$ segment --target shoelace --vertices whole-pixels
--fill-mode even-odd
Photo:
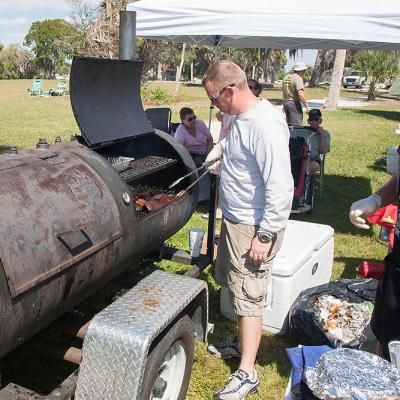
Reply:
[[[230,376],[228,380],[228,383],[225,388],[226,391],[236,391],[249,376],[246,372],[239,370],[238,370]]]

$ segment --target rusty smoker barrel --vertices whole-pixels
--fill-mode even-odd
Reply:
[[[174,198],[165,206],[141,216],[136,210],[135,194],[140,184],[162,189],[177,178],[195,167],[187,151],[166,133],[154,131],[145,118],[139,94],[140,63],[129,61],[76,59],[71,76],[71,102],[83,136],[80,140],[46,146],[42,143],[36,150],[0,155],[0,234],[3,239],[0,243],[0,358],[6,354],[127,268],[145,254],[161,245],[163,241],[181,228],[194,212],[197,202],[198,187],[181,198]],[[158,164],[138,172],[138,166],[146,165],[145,160],[157,160]],[[130,160],[123,170],[113,160],[122,158]],[[182,184],[189,184],[195,176]]]

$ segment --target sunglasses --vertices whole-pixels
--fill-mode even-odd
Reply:
[[[322,118],[321,117],[317,116],[309,116],[308,120],[309,119],[311,121],[318,121]]]
[[[233,87],[236,85],[233,83],[231,84],[230,84],[226,86],[219,92],[217,96],[213,97],[215,96],[209,96],[209,98],[211,102],[212,103],[216,103],[217,100],[223,93],[228,87]]]
[[[196,120],[197,116],[193,115],[195,116],[190,117],[185,120],[188,122],[193,122],[191,121]]]

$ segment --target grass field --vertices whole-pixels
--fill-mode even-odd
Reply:
[[[337,111],[324,111],[324,126],[331,132],[332,140],[331,151],[326,160],[324,192],[316,212],[311,216],[301,215],[294,218],[331,225],[335,230],[335,249],[332,279],[341,277],[356,278],[359,262],[365,259],[379,262],[385,254],[387,247],[377,239],[378,228],[364,232],[354,229],[348,220],[348,211],[352,202],[368,195],[388,179],[383,158],[386,148],[399,145],[399,137],[394,134],[395,127],[400,123],[400,101],[375,101],[368,106],[355,108],[342,108]],[[31,85],[30,81],[0,81],[0,153],[13,144],[21,148],[33,148],[39,137],[46,137],[51,143],[58,134],[65,140],[79,131],[72,114],[69,97],[29,97],[26,90]],[[256,366],[262,383],[258,394],[251,398],[258,399],[281,399],[289,376],[289,367],[284,350],[288,345],[297,345],[290,338],[264,334]],[[187,399],[212,399],[214,393],[237,366],[236,362],[224,362],[209,356],[203,343],[196,346],[195,362],[189,391]],[[208,101],[202,88],[181,86],[178,101],[167,105],[173,109],[173,121],[178,121],[177,114],[181,106],[191,106],[200,118],[208,120]],[[215,324],[215,333],[208,339],[212,342],[234,332],[234,325],[220,316],[218,309],[218,288],[213,280],[211,271],[207,270],[202,276],[210,285],[210,321]],[[187,228],[184,228],[168,241],[174,245],[187,249]],[[263,91],[263,96],[277,105],[281,102],[280,90],[272,89]],[[199,218],[204,209],[203,205],[193,216],[187,226],[198,226],[206,228],[206,221]],[[157,266],[164,269],[181,272],[187,267],[164,261]],[[327,95],[326,89],[310,89],[306,91],[307,98],[321,98]],[[56,87],[56,82],[45,81],[45,88]],[[344,91],[343,96],[359,96],[356,92]],[[163,89],[172,91],[172,84],[162,83]],[[27,377],[25,382],[35,378]]]

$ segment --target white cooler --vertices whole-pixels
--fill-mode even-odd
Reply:
[[[267,301],[263,316],[263,326],[266,331],[273,333],[283,333],[287,327],[287,317],[290,308],[301,291],[305,289],[329,282],[333,264],[334,242],[334,231],[331,226],[290,220],[286,229],[282,246],[274,261],[271,279],[267,296]],[[221,313],[229,319],[234,319],[234,315],[226,288],[221,288],[220,307]]]

